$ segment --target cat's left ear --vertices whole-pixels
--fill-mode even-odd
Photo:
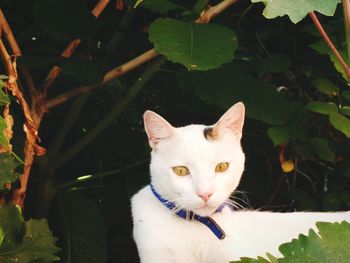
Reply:
[[[216,132],[220,137],[220,133],[232,133],[236,136],[238,140],[240,140],[242,136],[242,132],[244,123],[245,113],[245,107],[243,103],[239,102],[235,104],[225,112],[219,120],[214,126],[214,131],[216,128]]]
[[[145,131],[146,131],[148,137],[150,148],[155,149],[157,144],[162,140],[170,138],[173,135],[175,128],[168,122],[162,117],[156,113],[152,111],[147,110],[143,115]]]

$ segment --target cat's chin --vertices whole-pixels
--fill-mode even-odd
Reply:
[[[194,212],[198,215],[203,216],[208,216],[212,214],[216,211],[217,207],[214,207],[206,205],[207,206],[204,206],[194,210],[192,211]]]

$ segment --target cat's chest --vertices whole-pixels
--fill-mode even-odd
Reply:
[[[221,212],[216,214],[212,217],[219,226],[225,231],[226,235],[225,240],[219,240],[211,231],[208,227],[197,221],[193,220],[186,220],[177,216],[152,196],[149,188],[146,187],[133,197],[133,212],[135,229],[134,234],[136,239],[143,238],[147,235],[157,242],[153,246],[170,248],[172,254],[176,255],[183,258],[189,263],[193,262],[197,263],[214,262],[224,262],[224,260],[233,258],[233,246],[242,242],[239,237],[233,234],[232,224],[229,219],[231,211],[227,207]]]

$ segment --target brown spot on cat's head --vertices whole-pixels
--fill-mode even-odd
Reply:
[[[218,135],[217,133],[217,129],[216,129],[212,127],[209,127],[205,128],[203,132],[204,136],[207,140],[214,140],[216,139]]]

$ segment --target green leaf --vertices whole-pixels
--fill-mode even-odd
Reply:
[[[268,135],[273,142],[275,146],[287,143],[289,140],[291,136],[289,129],[290,128],[284,127],[272,127],[268,129]]]
[[[343,91],[341,94],[341,96],[347,100],[349,100],[350,102],[350,91]]]
[[[262,2],[265,4],[265,8],[263,12],[264,16],[269,19],[274,18],[281,16],[287,15],[293,23],[297,23],[303,19],[309,12],[316,11],[323,14],[328,16],[332,16],[335,12],[337,5],[342,0],[296,0],[292,1],[288,0],[251,0],[253,3]]]
[[[1,146],[5,146],[5,148],[8,144],[9,143],[7,138],[5,136],[3,132],[3,130],[7,128],[7,126],[6,121],[2,118],[4,117],[0,116],[0,144]]]
[[[0,246],[1,248],[5,235],[5,234],[1,227],[0,228]]]
[[[60,259],[55,254],[60,250],[55,246],[56,238],[54,237],[49,229],[46,219],[42,219],[40,220],[30,220],[25,222],[24,226],[25,230],[23,239],[20,245],[17,246],[11,250],[6,251],[6,253],[3,253],[2,259],[4,260],[4,263],[9,263],[14,261],[24,263],[29,263],[35,260],[40,260],[41,263],[49,263]]]
[[[330,97],[336,96],[339,92],[339,88],[332,83],[332,82],[327,79],[318,78],[318,79],[313,80],[312,83],[317,89],[320,93],[324,94]]]
[[[21,240],[23,235],[24,227],[23,225],[24,221],[22,217],[20,209],[18,207],[8,204],[10,205],[0,205],[0,227],[4,233],[4,237],[2,243],[0,247],[0,263],[2,258],[1,254],[11,249],[17,245]]]
[[[305,105],[305,108],[313,112],[319,113],[321,114],[330,115],[338,112],[339,110],[338,106],[337,105],[333,103],[317,102],[310,102]]]
[[[340,112],[345,115],[350,116],[350,106],[343,106],[340,108]]]
[[[335,155],[334,153],[329,146],[329,144],[328,140],[325,139],[320,137],[314,137],[316,138],[312,138],[310,142],[312,146],[314,152],[322,159],[329,162],[334,163],[335,161]]]
[[[79,81],[81,85],[95,85],[101,82],[105,73],[107,69],[106,65],[103,64],[98,61],[87,61],[71,58],[67,59],[62,59],[59,64],[62,69],[62,72],[67,75],[73,77]]]
[[[349,82],[350,81],[341,64],[337,58],[334,54],[333,52],[329,52],[329,56],[336,70],[341,74],[343,78]],[[349,66],[349,60],[347,59],[348,57],[346,51],[342,50],[339,50],[339,52],[342,57]]]
[[[48,35],[60,41],[67,41],[78,38],[83,39],[93,36],[97,30],[98,26],[96,18],[91,13],[83,1],[77,0],[39,0],[34,3],[33,11],[35,20],[38,22]]]
[[[303,235],[299,235],[298,239],[293,239],[291,243],[282,244],[279,248],[280,252],[285,256],[279,260],[280,263],[299,262],[303,262],[305,261],[309,263],[316,263],[327,262],[327,258],[322,246],[321,240],[314,230],[310,230],[307,236]]]
[[[0,190],[4,190],[5,189],[5,185],[6,183],[10,183],[15,181],[19,178],[19,174],[14,170],[19,166],[19,164],[12,155],[5,153],[0,153]]]
[[[329,262],[347,262],[350,257],[350,251],[349,247],[350,241],[350,224],[344,221],[340,223],[328,223],[320,222],[316,223],[317,227],[319,230],[319,234],[321,237],[324,249],[328,256]]]
[[[0,228],[4,234],[2,242],[0,245],[0,262],[5,263],[11,263],[15,262],[26,263],[38,262],[43,263],[49,263],[59,259],[55,254],[60,250],[55,245],[56,240],[52,235],[48,227],[46,219],[36,220],[31,220],[24,222],[20,209],[12,205],[2,205],[0,208]]]
[[[329,115],[329,120],[332,126],[341,132],[349,138],[350,138],[350,120],[344,116],[338,113],[334,113]]]
[[[246,104],[247,116],[264,122],[271,125],[282,125],[288,122],[300,107],[300,103],[288,101],[284,94],[278,93],[274,87],[254,78],[242,70],[240,65],[234,65],[230,64],[221,69],[204,72],[190,72],[180,76],[182,82],[188,81],[187,85],[194,88],[194,93],[202,100],[209,104],[213,104],[224,109],[229,108],[236,101],[242,101]],[[218,86],[218,80],[220,80],[220,86]]]
[[[200,24],[183,22],[173,19],[158,19],[151,24],[149,31],[149,38],[154,44],[156,50],[160,53],[164,55],[173,62],[182,64],[190,70],[208,70],[217,68],[223,64],[229,62],[233,59],[235,50],[237,49],[237,38],[235,33],[230,29],[218,24]]]
[[[329,47],[325,41],[323,40],[325,39],[320,39],[320,40],[315,43],[314,43],[308,46],[310,47],[318,53],[322,55],[328,55],[331,51]]]
[[[178,9],[181,10],[185,8],[181,6],[166,0],[149,0],[143,1],[138,0],[135,6],[140,3],[140,6],[148,9],[158,13],[165,14],[170,11]]]
[[[0,87],[0,106],[10,104],[10,100],[9,96],[5,93],[2,87]]]
[[[62,209],[61,213],[64,213],[63,218],[67,219],[66,225],[62,227],[65,229],[66,236],[61,238],[65,245],[67,255],[64,256],[67,261],[78,263],[103,263],[107,262],[107,255],[106,224],[100,210],[95,201],[91,199],[83,193],[76,191],[72,191],[62,194]]]
[[[283,54],[276,54],[263,59],[259,60],[257,64],[257,68],[259,72],[263,72],[280,73],[287,71],[291,64],[289,57]]]
[[[135,4],[134,3],[134,8],[135,8],[144,1],[142,0],[137,0]]]
[[[350,251],[349,247],[350,241],[350,224],[344,221],[340,223],[332,223],[320,222],[316,223],[319,234],[317,234],[313,229],[309,230],[308,236],[302,235],[302,234],[296,239],[294,239],[290,242],[281,245],[279,249],[283,256],[283,258],[278,258],[268,256],[269,260],[259,257],[257,259],[243,258],[239,261],[235,261],[234,263],[306,263],[332,263],[336,262],[343,263],[347,262],[350,257]]]

